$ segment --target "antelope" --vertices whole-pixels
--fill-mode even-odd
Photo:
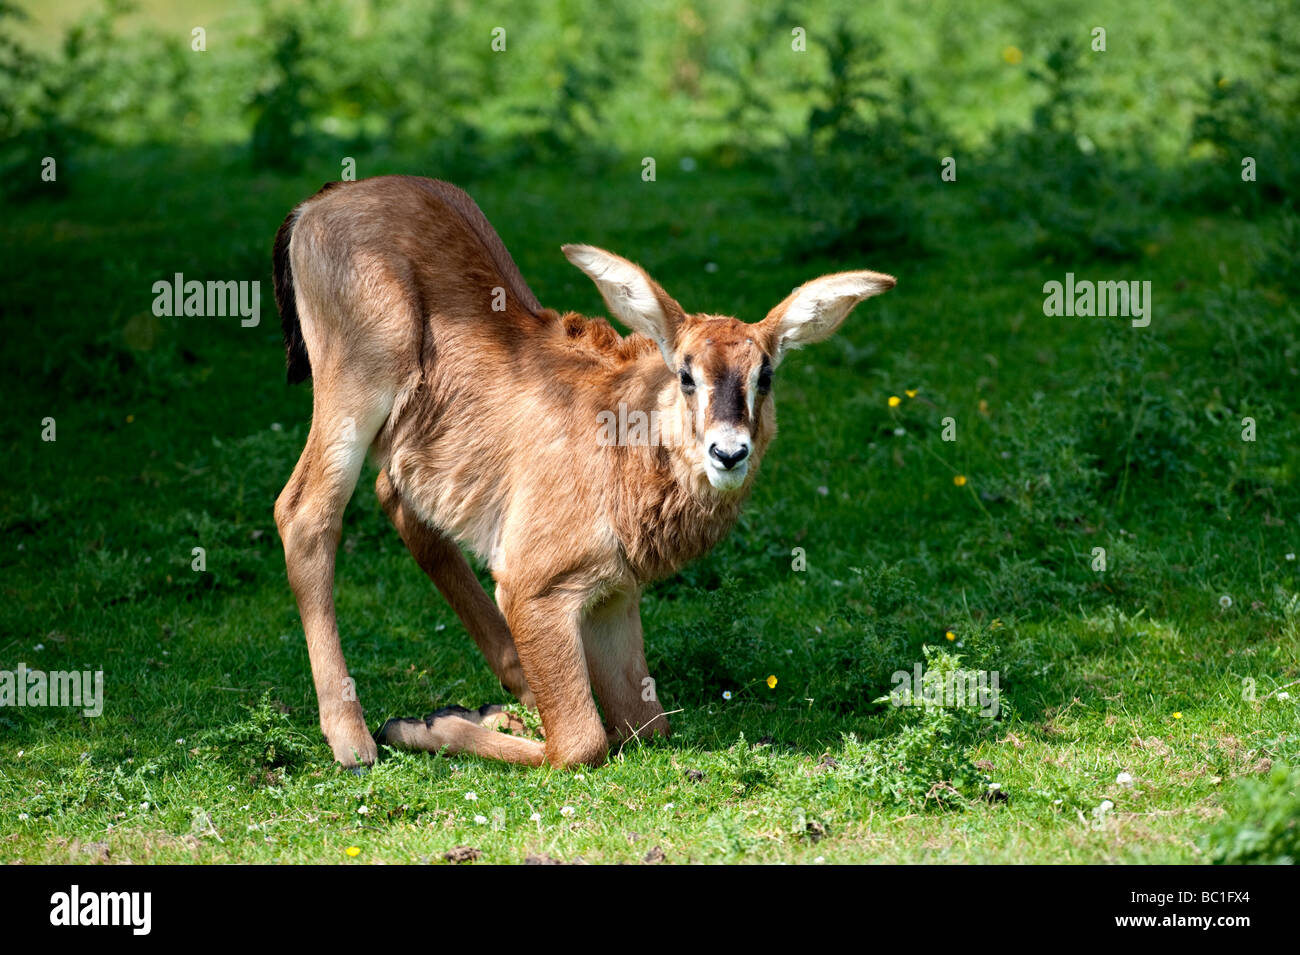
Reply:
[[[564,256],[594,282],[612,315],[633,331],[624,338],[606,320],[543,309],[485,216],[468,194],[443,181],[401,175],[325,185],[288,215],[275,238],[272,264],[291,384],[314,379],[312,420],[304,450],[273,510],[307,641],[322,730],[337,762],[358,772],[375,762],[378,744],[435,752],[468,753],[530,766],[599,765],[612,747],[635,737],[669,736],[669,722],[648,673],[638,606],[644,588],[711,550],[733,525],[776,430],[772,376],[789,350],[831,336],[858,302],[894,287],[895,278],[867,270],[824,275],[797,288],[759,322],[687,312],[636,263],[590,245],[563,245]],[[376,495],[412,555],[457,614],[505,689],[540,715],[542,740],[501,731],[517,724],[497,707],[443,709],[423,719],[391,719],[371,735],[343,658],[333,598],[335,559],[344,512],[369,449],[379,468]],[[658,442],[609,442],[599,421],[621,407],[658,418]],[[495,605],[479,583],[459,544],[488,566],[495,584]]]

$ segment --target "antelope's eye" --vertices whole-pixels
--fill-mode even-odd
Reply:
[[[689,371],[683,369],[680,373],[680,381],[683,391],[688,394],[692,393],[695,387],[695,382]]]
[[[770,367],[765,367],[761,369],[757,382],[757,390],[759,394],[764,395],[768,394],[771,390],[772,378],[772,371]]]

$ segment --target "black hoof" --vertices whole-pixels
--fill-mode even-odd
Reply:
[[[440,709],[427,715],[424,720],[425,724],[431,726],[434,720],[441,717],[449,716],[453,716],[468,720],[472,722],[478,722],[480,718],[476,711],[457,705],[451,705]]]
[[[376,742],[382,744],[387,742],[390,738],[390,733],[398,724],[409,723],[428,725],[427,721],[419,718],[390,718],[372,735]]]
[[[425,724],[431,726],[434,720],[440,717],[451,716],[457,717],[476,724],[481,724],[484,719],[503,711],[503,706],[498,704],[486,704],[476,709],[470,709],[457,705],[447,706],[426,716]]]

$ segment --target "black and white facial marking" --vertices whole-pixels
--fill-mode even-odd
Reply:
[[[773,362],[758,344],[747,326],[737,321],[716,319],[701,324],[708,326],[704,336],[693,340],[690,350],[680,356],[677,373],[682,393],[694,401],[696,433],[706,476],[715,489],[726,491],[741,488],[749,472],[749,459],[754,447],[760,403],[771,390]]]

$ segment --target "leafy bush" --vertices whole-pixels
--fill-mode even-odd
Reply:
[[[1169,347],[1152,336],[1105,336],[1098,345],[1096,373],[1071,394],[1084,413],[1079,424],[1080,446],[1104,475],[1100,490],[1114,490],[1118,502],[1122,504],[1135,477],[1168,482],[1191,472],[1197,428],[1190,400],[1176,390],[1166,369],[1169,356]]]
[[[735,795],[745,795],[759,788],[773,786],[780,773],[780,766],[772,756],[769,746],[761,745],[750,745],[741,732],[735,744],[728,749],[723,757],[723,766],[731,778]]]
[[[1189,177],[1190,193],[1210,208],[1238,208],[1256,214],[1279,202],[1296,197],[1296,184],[1300,179],[1300,155],[1294,147],[1300,135],[1300,44],[1288,5],[1278,4],[1266,7],[1271,16],[1262,32],[1270,53],[1259,64],[1263,75],[1252,79],[1230,79],[1218,73],[1203,87],[1203,104],[1194,121],[1191,134],[1192,146],[1208,153]],[[1243,180],[1243,159],[1254,159],[1255,181]]]
[[[286,713],[273,701],[271,694],[267,689],[256,706],[243,705],[244,716],[234,722],[214,729],[206,737],[205,744],[249,773],[252,784],[278,785],[284,771],[307,764],[312,757],[314,748],[304,735],[294,728]]]
[[[900,693],[897,700],[905,704],[899,708],[903,725],[896,733],[863,743],[853,733],[846,736],[836,773],[864,789],[871,799],[914,808],[955,808],[988,791],[989,779],[969,760],[969,750],[989,722],[971,707],[934,704],[915,698],[906,690]],[[925,671],[947,681],[961,668],[962,657],[939,647],[924,646]],[[891,702],[892,696],[877,698],[876,703]]]
[[[925,249],[924,208],[915,185],[922,175],[937,176],[939,144],[945,136],[935,115],[919,97],[907,77],[891,84],[881,64],[884,49],[874,38],[858,36],[843,20],[839,22],[827,40],[827,72],[823,80],[803,86],[813,101],[802,135],[790,139],[781,162],[782,191],[790,196],[794,211],[809,223],[808,233],[795,242],[795,251],[808,255],[842,256],[878,248],[918,251]]]
[[[1300,218],[1292,204],[1288,203],[1283,215],[1278,233],[1265,243],[1257,270],[1258,278],[1261,284],[1279,288],[1294,300],[1300,293]],[[1291,321],[1289,328],[1294,330],[1297,324]]]
[[[0,187],[12,200],[63,190],[67,172],[48,183],[41,178],[43,160],[48,157],[64,163],[74,147],[93,138],[97,128],[110,113],[105,99],[100,95],[113,47],[112,29],[115,18],[126,9],[123,2],[109,2],[102,12],[83,21],[67,32],[58,57],[48,57],[26,48],[7,31],[0,31]],[[26,14],[6,0],[0,0],[0,21],[24,19]]]
[[[1020,221],[1022,232],[1021,246],[1032,255],[1063,260],[1121,259],[1134,257],[1149,230],[1133,209],[1145,198],[1137,191],[1141,178],[1132,171],[1138,164],[1102,151],[1083,131],[1080,108],[1085,99],[1084,55],[1069,37],[1060,37],[1028,75],[1041,87],[1043,99],[1035,108],[1028,129],[998,128],[980,158],[981,210],[990,216]]]
[[[1294,769],[1282,763],[1276,763],[1265,777],[1241,781],[1228,813],[1207,835],[1204,846],[1213,864],[1271,864],[1292,865],[1300,863],[1300,769]]]
[[[317,90],[303,68],[303,37],[299,25],[290,19],[282,19],[271,24],[273,79],[251,97],[249,108],[254,120],[250,139],[251,159],[256,168],[295,170],[302,165],[312,95]]]

